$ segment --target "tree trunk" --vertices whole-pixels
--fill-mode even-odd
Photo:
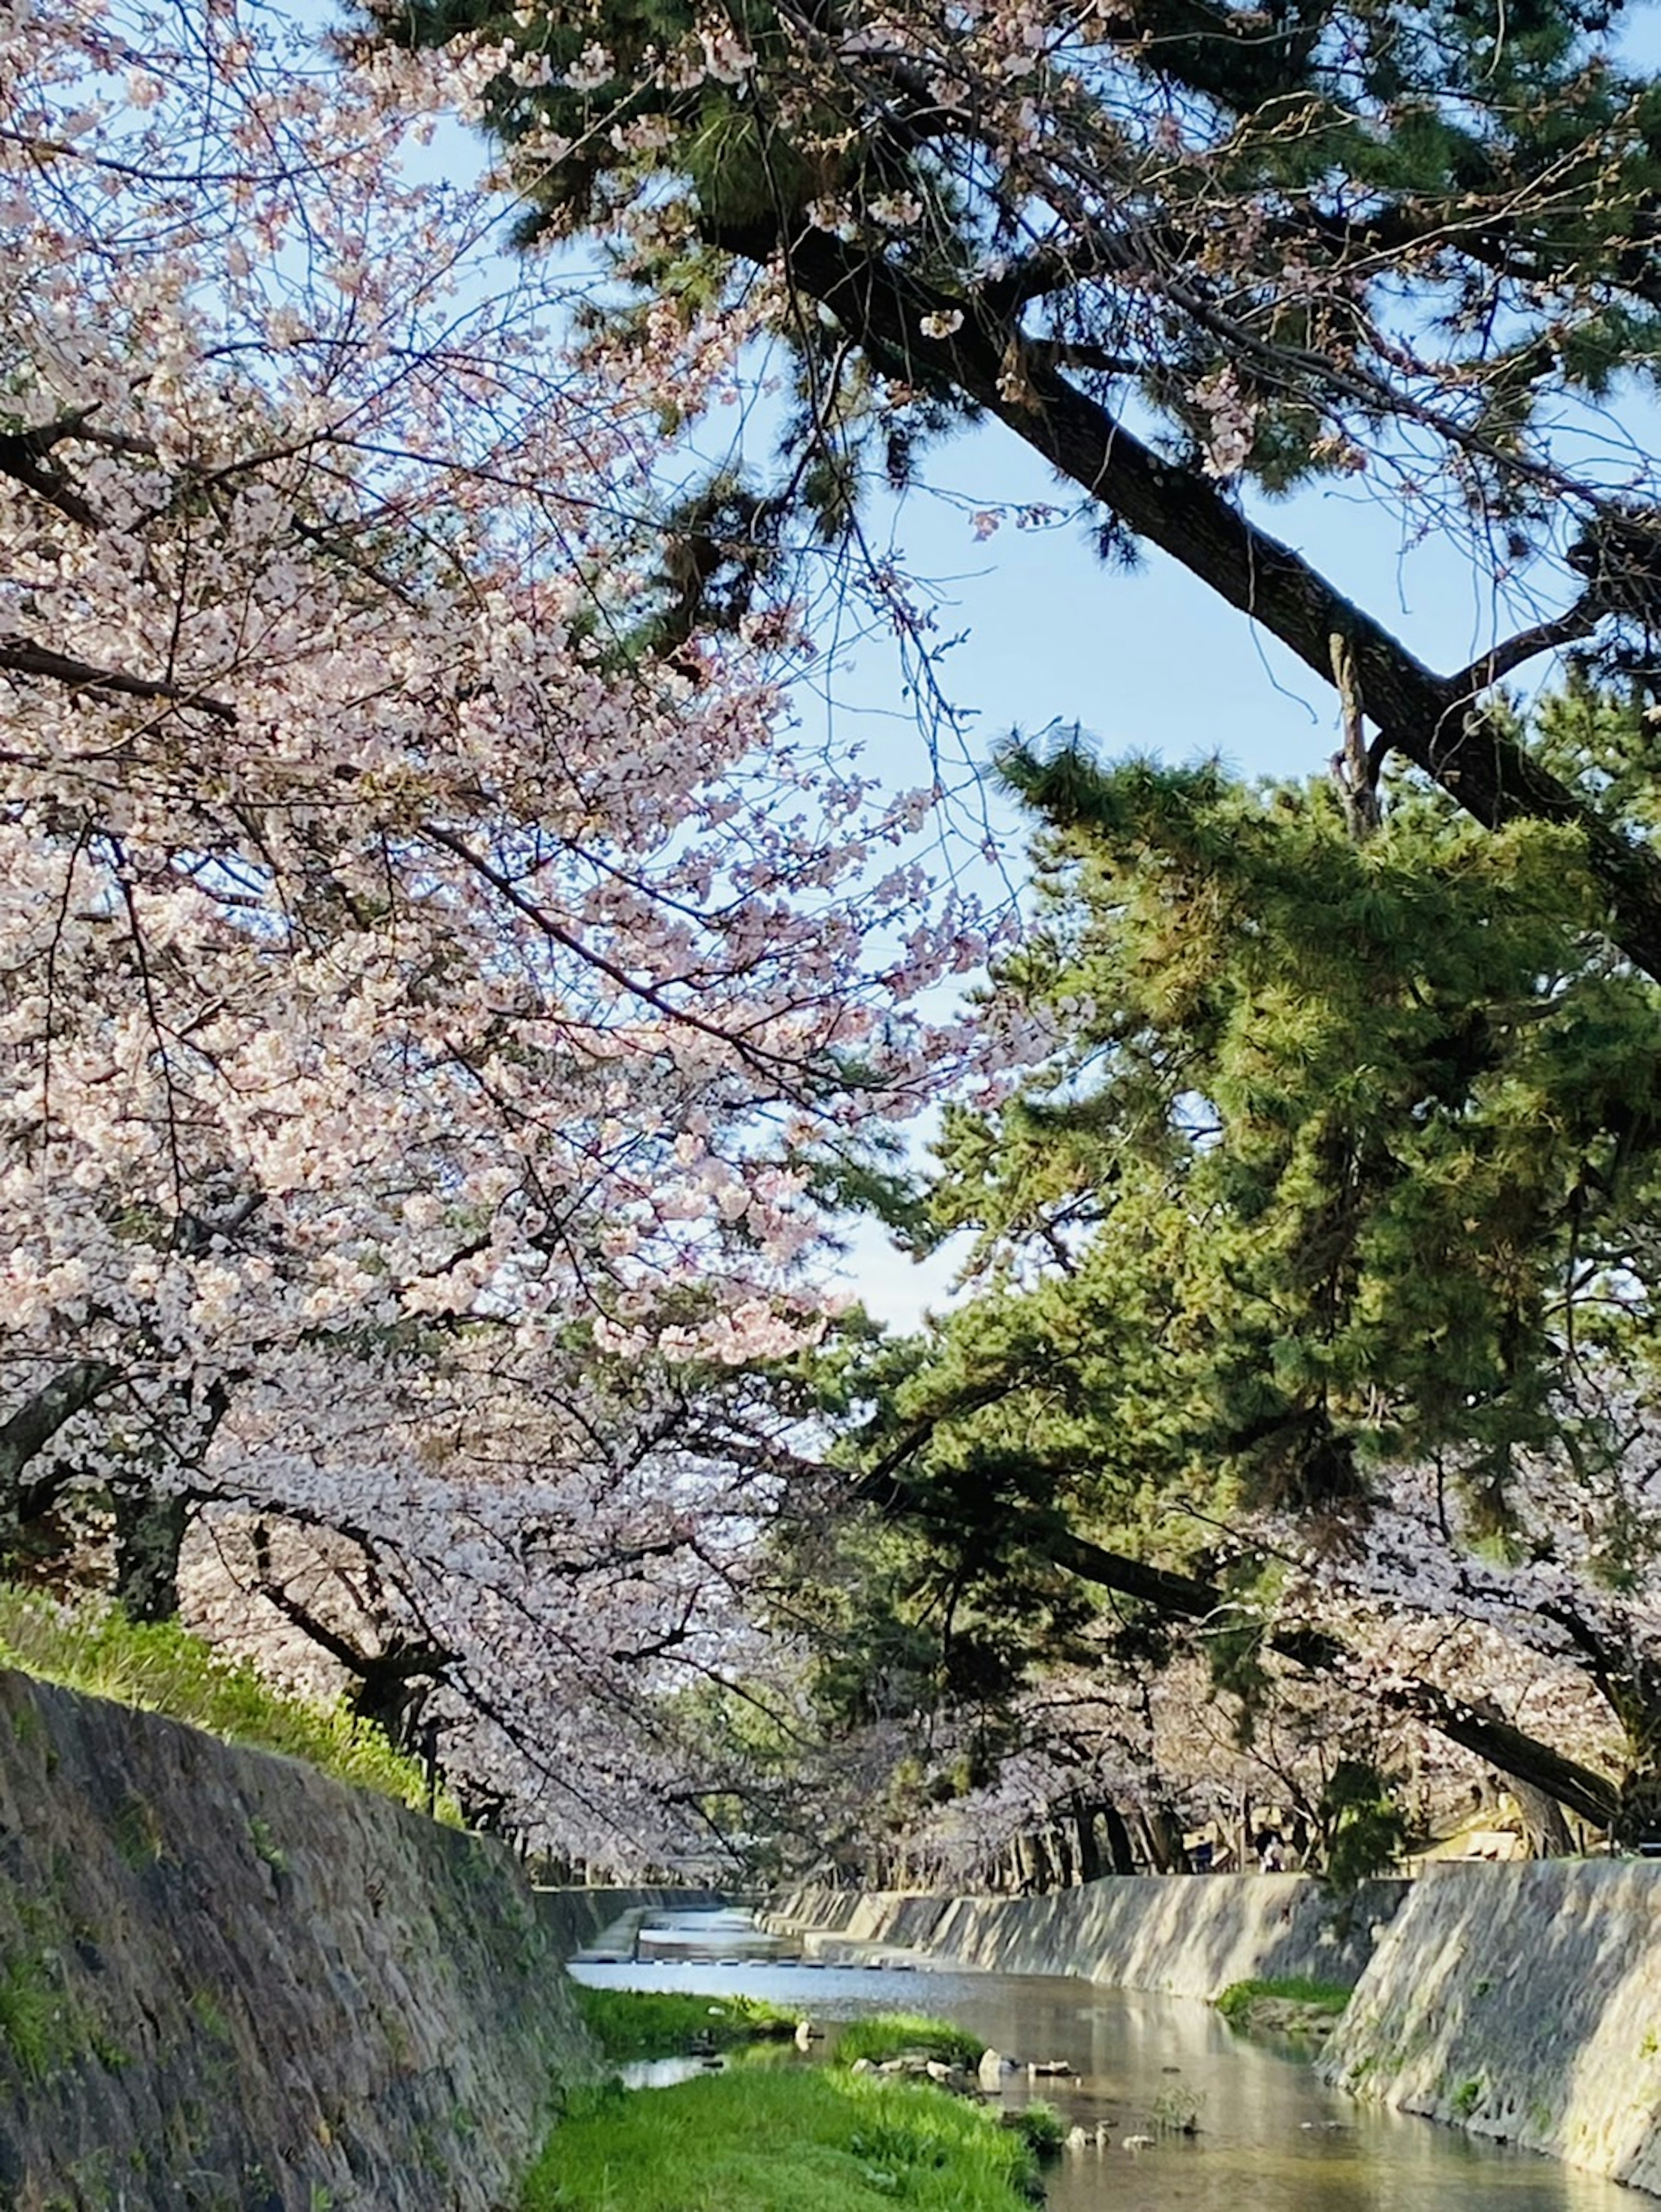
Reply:
[[[1101,1820],[1106,1836],[1111,1871],[1116,1875],[1131,1875],[1136,1872],[1136,1861],[1130,1832],[1124,1818],[1113,1803],[1105,1803],[1101,1810]]]
[[[1573,1856],[1574,1846],[1561,1807],[1554,1797],[1524,1777],[1509,1772],[1506,1774],[1521,1819],[1525,1847],[1531,1858],[1547,1858]],[[1500,1708],[1491,1698],[1473,1699],[1473,1710],[1487,1719],[1499,1721],[1504,1718]]]
[[[1609,1825],[1610,1848],[1622,1853],[1641,1852],[1651,1856],[1661,1840],[1661,1772],[1647,1765],[1634,1768],[1623,1780],[1616,1808]]]
[[[1512,1784],[1524,1825],[1525,1842],[1530,1856],[1539,1859],[1574,1856],[1575,1846],[1561,1808],[1555,1801],[1522,1779],[1512,1777]]]
[[[124,1612],[135,1622],[155,1623],[174,1618],[179,1612],[179,1572],[182,1547],[192,1509],[192,1500],[183,1495],[158,1497],[149,1489],[122,1489],[116,1492],[114,1594]]]
[[[352,1714],[373,1724],[400,1750],[413,1751],[423,1736],[422,1718],[425,1705],[436,1683],[433,1676],[412,1678],[403,1654],[397,1650],[383,1656],[366,1656],[360,1663],[359,1677],[348,1693],[346,1701]]]
[[[1182,1824],[1167,1807],[1159,1806],[1137,1815],[1151,1870],[1163,1875],[1191,1873],[1191,1869],[1183,1839]]]
[[[1075,1841],[1076,1879],[1079,1886],[1098,1879],[1104,1870],[1098,1831],[1100,1808],[1087,1804],[1081,1796],[1076,1796],[1072,1800],[1071,1820]]]

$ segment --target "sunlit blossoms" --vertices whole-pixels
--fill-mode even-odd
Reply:
[[[722,377],[744,330],[664,318],[650,376],[597,382],[561,368],[558,287],[492,258],[499,204],[433,181],[421,68],[391,59],[361,73],[235,6],[11,4],[0,64],[0,334],[7,370],[0,447],[3,974],[3,1507],[15,1557],[49,1551],[77,1498],[112,1507],[123,1576],[166,1585],[185,1511],[215,1501],[345,1533],[417,1614],[503,1705],[517,1677],[564,1705],[562,1841],[581,1840],[585,1719],[661,1654],[688,1645],[768,1479],[764,1454],[736,1471],[698,1431],[701,1383],[811,1340],[820,1319],[801,1264],[820,1232],[813,1164],[859,1115],[905,1115],[949,1067],[954,1048],[902,1011],[917,990],[979,957],[978,919],[887,858],[908,817],[793,734],[778,684],[807,645],[787,603],[656,651],[663,444],[648,384],[694,396]]]

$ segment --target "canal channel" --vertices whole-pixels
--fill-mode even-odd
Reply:
[[[600,1985],[755,1997],[796,2009],[834,2037],[836,2024],[880,2011],[923,2012],[955,2021],[1016,2063],[999,2095],[1007,2106],[1041,2097],[1091,2138],[1088,2149],[1070,2151],[1047,2174],[1048,2212],[1639,2212],[1654,2200],[1535,2155],[1358,2103],[1320,2084],[1305,2055],[1236,2035],[1208,2005],[1071,1980],[958,1970],[882,1948],[773,1936],[737,1909],[658,1911],[624,1922],[572,1962],[573,1974]]]

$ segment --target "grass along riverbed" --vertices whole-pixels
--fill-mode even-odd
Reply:
[[[788,2041],[794,2037],[799,2013],[739,1996],[716,2001],[698,1994],[621,1990],[573,1982],[571,1985],[585,2023],[606,2058],[621,2062],[684,2055],[704,2050],[723,2050],[759,2041]]]
[[[1215,2000],[1215,2007],[1232,2028],[1244,2032],[1277,2033],[1322,2039],[1331,2032],[1353,1993],[1349,1987],[1305,1977],[1248,1979],[1230,1984]]]
[[[627,2092],[614,2084],[568,2093],[561,2116],[524,2186],[522,2212],[873,2212],[900,2201],[918,2212],[1023,2212],[1039,2195],[1036,2163],[1026,2143],[971,2101],[930,2082],[853,2071],[850,2063],[779,2065],[761,2060],[662,2089]],[[677,2020],[658,2008],[662,2001],[626,1992],[584,1990],[580,2002],[603,1995],[606,2047],[637,2057],[674,2054],[719,2021],[697,1999],[670,2000],[683,2010]],[[863,2057],[928,2046],[937,2038],[961,2038],[946,2024],[912,2019],[867,2024]],[[632,2006],[652,2007],[631,2024],[625,2015]],[[777,2034],[771,2020],[751,2032]]]
[[[924,2015],[895,2013],[880,2014],[852,2021],[840,2032],[836,2047],[837,2063],[849,2067],[862,2057],[877,2064],[909,2052],[973,2072],[985,2047],[984,2039],[949,2022]]]

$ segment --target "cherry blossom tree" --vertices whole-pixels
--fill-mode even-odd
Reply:
[[[581,374],[560,349],[571,319],[556,278],[494,258],[504,203],[488,187],[428,181],[441,106],[416,64],[349,64],[239,0],[7,0],[0,58],[0,611],[3,1334],[0,1346],[0,1516],[11,1567],[52,1577],[94,1516],[136,1610],[170,1609],[185,1526],[205,1512],[257,1584],[259,1524],[325,1531],[378,1579],[379,1626],[406,1654],[419,1643],[486,1786],[531,1804],[561,1850],[667,1854],[700,1778],[640,1716],[675,1657],[715,1665],[737,1623],[734,1571],[777,1477],[770,1442],[794,1416],[740,1385],[750,1365],[810,1340],[823,1316],[803,1263],[822,1231],[817,1178],[861,1117],[909,1115],[961,1054],[906,1011],[920,988],[980,957],[979,920],[961,898],[935,902],[908,846],[930,795],[888,799],[794,730],[781,686],[814,653],[787,589],[730,597],[724,623],[656,630],[674,568],[663,396],[705,405],[730,376],[743,321],[661,315],[631,377]]]
[[[1291,1516],[1243,1516],[1213,1534],[1214,1581],[1205,1583],[1081,1541],[1069,1547],[1050,1518],[1007,1513],[1004,1561],[973,1572],[943,1524],[931,1545],[885,1523],[858,1539],[842,1532],[844,1610],[857,1613],[856,1635],[820,1624],[808,1673],[838,1752],[802,1778],[821,1807],[809,1861],[822,1875],[888,1887],[1044,1890],[1118,1871],[1188,1872],[1187,1832],[1205,1831],[1231,1867],[1255,1864],[1254,1838],[1270,1828],[1306,1866],[1379,1870],[1381,1842],[1423,1846],[1508,1792],[1530,1847],[1544,1854],[1574,1848],[1555,1790],[1594,1832],[1622,1814],[1613,1774],[1629,1765],[1651,1711],[1641,1703],[1661,1610],[1637,1529],[1655,1528],[1642,1445],[1585,1492],[1542,1465],[1528,1471],[1539,1516],[1519,1522],[1513,1556],[1477,1552],[1449,1468],[1379,1468],[1372,1512],[1321,1540]],[[1097,1601],[1064,1638],[1029,1594],[1040,1561],[1062,1562],[1093,1585]],[[1355,1819],[1389,1811],[1368,1842]],[[1023,1554],[1028,1595],[1011,1594]]]

